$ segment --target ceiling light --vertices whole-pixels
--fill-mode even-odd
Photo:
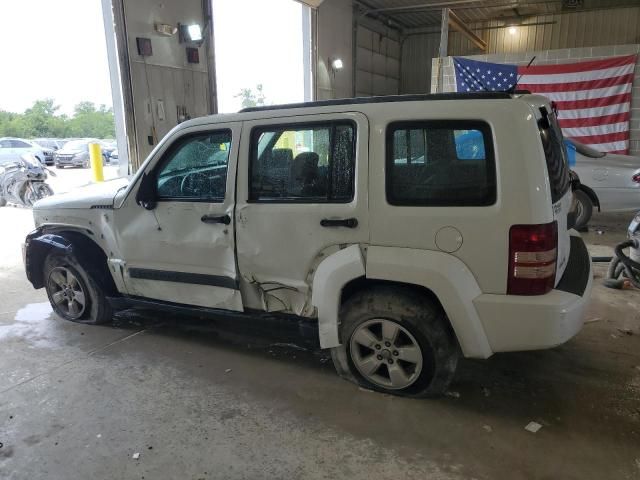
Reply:
[[[517,32],[517,30],[515,26],[510,26],[508,29],[509,34],[511,35],[515,35]]]

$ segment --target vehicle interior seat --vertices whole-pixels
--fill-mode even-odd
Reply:
[[[293,195],[311,196],[316,194],[316,186],[318,178],[318,171],[319,155],[314,152],[302,152],[296,156],[291,165],[289,184],[289,193]]]

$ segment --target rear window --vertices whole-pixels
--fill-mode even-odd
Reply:
[[[496,200],[496,179],[494,153],[490,127],[485,122],[449,120],[445,121],[428,121],[396,122],[389,125],[387,129],[386,190],[387,202],[393,205],[422,206],[482,206],[494,204]]]
[[[549,112],[544,107],[540,109],[542,116],[538,123],[540,135],[544,151],[549,178],[552,200],[555,203],[560,200],[569,189],[571,181],[568,161],[568,157],[561,130],[559,126],[554,112]]]

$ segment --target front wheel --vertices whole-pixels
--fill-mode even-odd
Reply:
[[[587,194],[583,191],[578,189],[573,192],[574,197],[576,204],[575,210],[576,214],[575,228],[578,230],[585,228],[590,220],[593,210],[593,204],[591,200]]]
[[[416,397],[431,397],[443,394],[453,378],[457,364],[459,348],[444,313],[439,305],[420,293],[406,290],[402,288],[383,286],[357,293],[346,302],[341,309],[341,346],[333,349],[332,354],[338,372],[344,374],[345,368],[349,375],[344,375],[367,388],[392,394]]]
[[[99,285],[92,277],[72,255],[62,255],[53,251],[46,259],[44,266],[45,289],[53,310],[61,317],[67,320],[87,324],[102,324],[110,322],[113,316],[112,309]]]

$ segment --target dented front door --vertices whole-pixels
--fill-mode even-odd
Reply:
[[[123,262],[122,272],[127,291],[130,295],[182,304],[241,311],[243,307],[239,290],[234,253],[234,204],[236,163],[241,127],[238,122],[194,127],[182,131],[169,140],[145,168],[145,174],[155,183],[157,191],[155,208],[148,210],[137,204],[133,192],[127,198],[123,207],[115,212],[117,242]]]

